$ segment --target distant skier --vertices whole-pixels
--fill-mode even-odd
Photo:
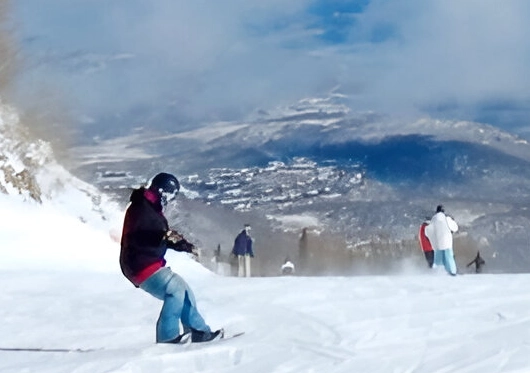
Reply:
[[[294,275],[295,271],[295,267],[293,263],[290,261],[289,257],[287,257],[284,263],[281,267],[281,271],[282,275],[286,276],[289,275]]]
[[[425,233],[432,245],[434,250],[434,257],[433,268],[439,266],[443,265],[449,274],[455,276],[457,272],[453,249],[453,239],[452,234],[458,231],[458,226],[452,217],[446,215],[442,205],[438,205],[435,214],[431,219],[430,224],[425,229]]]
[[[251,277],[251,270],[250,259],[254,257],[253,248],[253,241],[250,235],[251,226],[249,224],[245,224],[244,228],[236,237],[232,251],[233,256],[237,257],[238,263],[238,277]]]
[[[141,187],[132,191],[130,198],[130,203],[125,215],[121,241],[120,264],[123,274],[136,286],[164,302],[157,322],[156,337],[156,343],[180,343],[183,336],[191,337],[192,342],[203,342],[215,339],[222,334],[222,329],[212,332],[197,309],[194,294],[184,279],[167,267],[164,258],[167,248],[197,254],[195,247],[174,230],[169,229],[167,220],[163,214],[163,210],[167,204],[174,200],[179,191],[180,186],[176,177],[166,173],[159,173],[152,179],[148,188]],[[183,334],[179,334],[179,320],[183,326]]]
[[[213,253],[212,262],[216,264],[216,265],[221,262],[221,246],[222,245],[218,244],[216,249],[215,249]]]
[[[469,263],[468,263],[466,267],[470,267],[471,265],[475,264],[475,272],[478,273],[482,273],[482,268],[485,264],[485,260],[480,256],[480,252],[478,251],[477,250],[477,254],[474,260]]]
[[[298,264],[300,272],[299,273],[305,274],[309,274],[309,261],[310,257],[309,248],[308,228],[303,228],[302,232],[299,239]]]
[[[433,268],[434,256],[434,251],[431,244],[429,240],[425,234],[425,228],[430,224],[430,219],[426,218],[424,222],[421,224],[418,235],[420,247],[423,252],[429,268]]]

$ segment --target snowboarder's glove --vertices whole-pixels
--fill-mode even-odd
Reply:
[[[195,246],[184,239],[181,240],[175,243],[168,241],[167,246],[167,247],[179,252],[185,252],[191,254],[194,260],[198,262],[199,262],[199,250]]]
[[[191,253],[194,246],[186,240],[182,239],[176,242],[171,241],[167,241],[167,247],[172,249],[176,251],[183,252]]]

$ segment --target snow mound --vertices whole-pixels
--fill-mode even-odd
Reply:
[[[100,192],[94,187],[73,176],[55,160],[51,146],[44,141],[31,139],[27,130],[20,122],[18,114],[14,108],[0,102],[0,207],[4,212],[0,218],[0,233],[9,240],[9,245],[5,245],[0,249],[3,259],[0,264],[0,268],[6,269],[36,267],[53,269],[82,267],[103,270],[115,269],[119,252],[120,227],[123,214],[122,209],[108,197]]]

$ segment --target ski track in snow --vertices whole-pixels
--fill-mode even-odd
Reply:
[[[37,372],[41,373],[156,372],[364,372],[443,373],[530,372],[530,299],[525,292],[530,275],[470,275],[454,277],[432,274],[408,276],[346,277],[289,277],[241,279],[215,276],[205,271],[184,270],[184,275],[195,291],[199,308],[212,327],[225,327],[228,333],[246,331],[242,337],[201,345],[158,345],[154,343],[154,329],[161,302],[134,288],[118,273],[76,272],[0,271],[0,280],[4,288],[0,295],[0,347],[31,347],[96,349],[90,352],[0,352],[0,369],[1,373]]]

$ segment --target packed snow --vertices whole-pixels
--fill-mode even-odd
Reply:
[[[12,196],[0,195],[1,222],[0,267],[0,349],[26,348],[73,349],[69,352],[51,351],[45,352],[0,350],[0,373],[36,372],[40,373],[227,372],[279,373],[292,372],[473,373],[530,372],[530,297],[527,293],[530,274],[507,275],[470,274],[454,277],[417,268],[399,275],[354,277],[303,277],[295,276],[252,278],[225,277],[213,273],[184,254],[171,252],[167,258],[170,266],[187,280],[195,292],[199,309],[212,328],[225,328],[227,334],[244,331],[244,335],[233,339],[203,344],[177,345],[155,344],[155,325],[161,302],[133,286],[121,275],[118,265],[119,245],[114,231],[121,221],[108,221],[104,224],[94,225],[79,218],[75,206],[81,205],[72,199],[72,213],[51,203],[42,205],[23,201]],[[259,241],[255,249],[259,256]]]

